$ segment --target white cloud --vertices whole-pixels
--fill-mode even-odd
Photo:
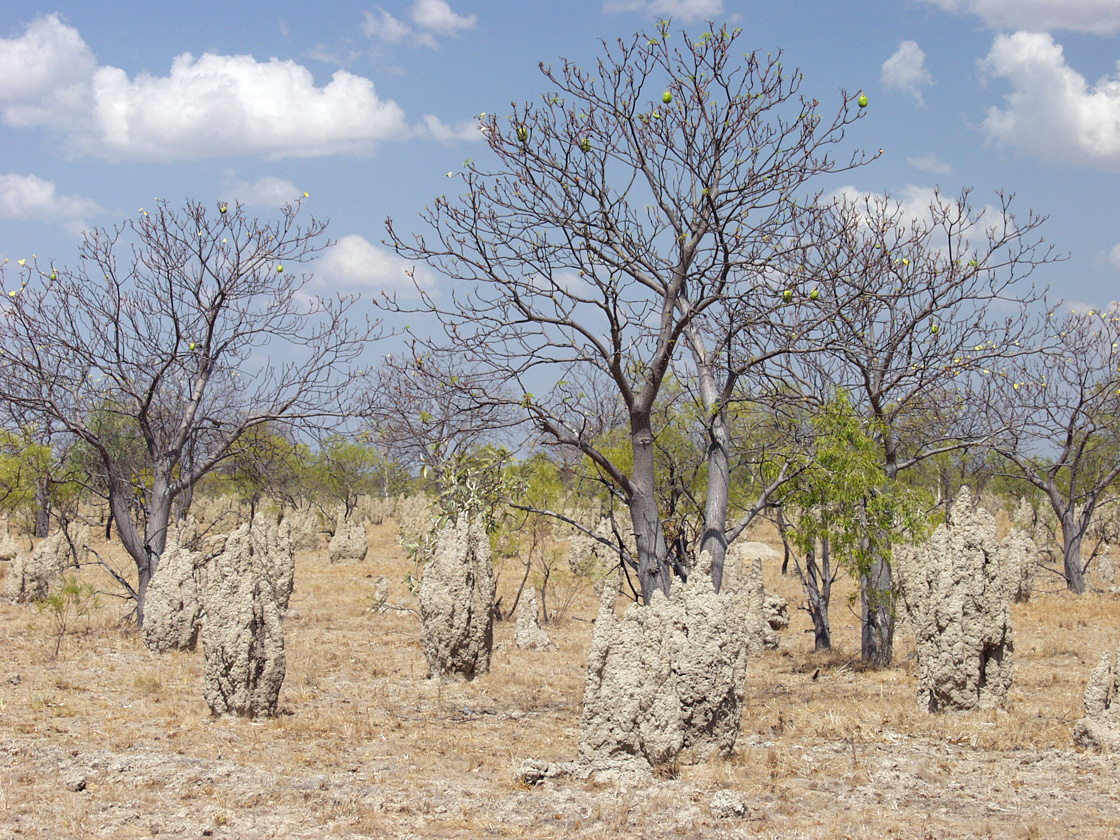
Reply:
[[[414,270],[416,281],[422,290],[434,288],[435,280],[432,270],[424,265],[414,265],[402,259],[391,250],[371,243],[361,235],[348,235],[341,239],[316,261],[316,282],[336,290],[356,291],[365,294],[383,292],[390,293],[416,291],[409,272]]]
[[[907,158],[907,163],[917,169],[934,174],[941,175],[950,175],[954,172],[951,165],[943,161],[935,154],[929,154],[924,156]]]
[[[267,175],[252,182],[241,180],[231,180],[223,186],[223,199],[233,203],[240,202],[251,207],[280,208],[287,204],[292,203],[302,195],[302,191],[291,181]]]
[[[41,124],[57,113],[78,110],[89,100],[91,82],[96,65],[93,54],[75,29],[63,23],[56,14],[34,20],[20,38],[0,39],[0,105],[5,123],[18,126]]]
[[[983,71],[1010,82],[1013,92],[1005,97],[1005,108],[991,107],[982,125],[989,142],[1011,147],[1022,153],[1056,163],[1093,166],[1109,170],[1120,170],[1120,74],[1102,79],[1091,86],[1083,76],[1066,64],[1062,49],[1048,34],[1018,33],[997,36],[988,55],[980,64]]]
[[[972,14],[980,17],[986,26],[993,29],[1016,30],[1028,30],[1038,32],[1061,30],[1085,32],[1101,35],[1113,35],[1120,31],[1120,4],[1114,0],[923,0],[928,3],[955,14]]]
[[[378,7],[376,16],[373,12],[367,11],[363,12],[362,30],[366,37],[372,38],[390,44],[398,44],[405,40],[412,32],[411,27],[384,10]]]
[[[409,10],[412,26],[379,7],[373,12],[363,12],[362,30],[367,37],[389,44],[398,44],[411,40],[418,44],[434,49],[439,48],[435,36],[456,36],[459,31],[477,28],[477,15],[461,16],[453,11],[446,0],[415,0]]]
[[[252,56],[182,55],[173,60],[169,76],[142,74],[130,79],[123,69],[97,66],[78,32],[53,16],[36,20],[20,38],[0,41],[0,104],[5,122],[19,126],[44,126],[63,133],[69,152],[115,160],[128,159],[167,161],[243,155],[262,155],[273,158],[368,152],[377,141],[406,138],[411,132],[402,109],[394,102],[379,99],[370,80],[339,70],[328,84],[318,88],[310,71],[293,61],[256,61]]]
[[[476,119],[465,120],[449,127],[436,117],[432,115],[424,115],[423,122],[427,134],[439,142],[448,145],[461,141],[473,142],[484,139],[484,135],[480,128],[480,122]]]
[[[9,174],[0,176],[0,218],[61,223],[65,228],[75,233],[88,228],[85,217],[101,215],[106,211],[92,199],[71,195],[58,195],[55,184],[33,175]]]
[[[722,0],[607,0],[603,9],[605,13],[634,12],[645,12],[649,14],[671,19],[675,22],[691,23],[717,20],[724,16],[724,4]]]
[[[881,83],[888,89],[898,90],[910,94],[924,107],[920,86],[932,84],[932,77],[924,65],[926,55],[916,42],[908,40],[901,42],[895,53],[882,64],[881,75]]]
[[[1113,247],[1109,253],[1108,258],[1109,263],[1116,269],[1120,270],[1120,244],[1113,246]]]
[[[465,17],[454,14],[446,0],[416,0],[411,7],[410,16],[415,24],[425,30],[443,35],[454,35],[460,30],[475,29],[477,22],[477,17],[472,15]]]

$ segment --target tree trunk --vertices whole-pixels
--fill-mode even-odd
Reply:
[[[36,507],[34,532],[36,537],[43,538],[49,535],[51,510],[50,485],[48,478],[44,477],[37,482],[35,496]]]
[[[707,455],[708,471],[704,523],[704,528],[700,542],[700,552],[708,552],[712,561],[712,578],[716,593],[720,591],[727,548],[727,516],[730,480],[730,432],[726,417],[726,410],[719,410],[712,419],[709,428],[709,441]]]
[[[1083,574],[1080,549],[1084,530],[1078,527],[1079,523],[1074,515],[1072,508],[1066,516],[1061,517],[1063,549],[1064,573],[1067,583],[1067,589],[1076,594],[1083,594],[1086,588]]]
[[[813,623],[815,651],[831,649],[831,637],[829,613],[830,594],[832,578],[827,538],[821,541],[821,564],[817,565],[815,549],[807,552],[805,573],[800,575],[806,594],[808,610]]]
[[[894,607],[895,596],[892,572],[889,563],[877,553],[869,574],[861,574],[861,659],[876,668],[885,668],[891,664],[893,652],[893,635],[895,622]]]
[[[653,436],[648,414],[636,412],[631,416],[633,463],[632,489],[629,506],[637,549],[638,575],[644,605],[649,604],[655,591],[659,589],[667,596],[670,588],[671,574],[666,543],[655,496],[655,474]]]
[[[1080,552],[1081,543],[1096,505],[1096,498],[1092,496],[1079,512],[1072,498],[1066,498],[1052,476],[1049,476],[1045,490],[1052,509],[1058,520],[1062,537],[1063,569],[1068,591],[1078,594],[1086,592]]]
[[[109,502],[112,519],[116,522],[118,535],[122,544],[132,558],[137,568],[136,607],[137,626],[143,626],[146,595],[151,580],[157,570],[159,559],[166,545],[167,530],[171,517],[173,497],[166,481],[157,475],[153,483],[144,537],[140,536],[129,505],[131,488],[126,480],[111,474],[109,481]]]

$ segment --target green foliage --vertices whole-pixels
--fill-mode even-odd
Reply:
[[[510,496],[511,486],[510,477],[504,469],[512,454],[502,446],[486,445],[451,455],[440,464],[436,479],[438,496],[437,530],[445,524],[454,522],[461,515],[472,517],[481,515],[487,534],[493,534],[498,529],[505,500]]]
[[[26,515],[31,523],[35,522],[37,515],[44,507],[48,510],[57,505],[66,505],[75,502],[80,487],[66,476],[66,463],[60,463],[52,446],[43,440],[34,426],[26,426],[16,430],[0,429],[0,509],[9,514]]]
[[[787,514],[791,522],[790,535],[793,542],[804,553],[826,538],[839,560],[854,574],[868,574],[876,558],[889,559],[893,536],[899,531],[916,536],[924,527],[920,491],[888,480],[881,463],[881,449],[843,391],[839,391],[809,422],[810,445],[806,452],[803,468],[788,486],[786,500]]]
[[[313,457],[309,447],[295,442],[270,424],[262,424],[248,430],[239,437],[232,451],[221,467],[209,476],[206,488],[216,495],[228,494],[240,499],[255,500],[265,497],[286,503],[294,507],[299,505],[313,488],[309,478]]]
[[[100,606],[96,590],[91,584],[80,581],[76,576],[65,576],[62,586],[54,589],[46,598],[36,601],[35,606],[39,614],[47,616],[50,628],[50,635],[54,642],[53,657],[57,657],[64,637],[80,619],[88,619]]]

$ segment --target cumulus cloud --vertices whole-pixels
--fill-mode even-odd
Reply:
[[[88,217],[101,215],[106,211],[92,199],[73,195],[59,195],[55,184],[31,174],[0,174],[0,218],[16,220],[29,220],[59,223],[72,232],[78,232],[89,227],[85,220]]]
[[[167,161],[260,154],[273,158],[368,152],[376,142],[407,137],[411,132],[402,109],[392,100],[380,100],[370,80],[339,69],[327,85],[317,87],[310,71],[295,62],[275,59],[260,63],[251,56],[181,55],[174,59],[168,76],[140,74],[131,79],[121,68],[98,66],[77,31],[53,15],[34,21],[20,38],[0,40],[0,111],[9,126],[42,126],[61,133],[71,154],[116,159]]]
[[[635,12],[644,12],[664,18],[669,18],[676,22],[691,23],[716,20],[724,16],[724,0],[607,0],[604,6],[604,13]]]
[[[1014,91],[1005,97],[1005,108],[991,107],[982,126],[990,143],[1014,148],[1021,153],[1055,163],[1092,166],[1114,171],[1120,169],[1120,74],[1103,78],[1091,86],[1080,73],[1067,65],[1062,48],[1047,34],[1019,32],[997,36],[988,55],[981,63],[981,69],[992,76],[1008,80]]]
[[[1113,0],[922,0],[951,13],[976,15],[989,29],[1026,30],[1037,32],[1060,30],[1076,31],[1108,36],[1120,32],[1120,4]]]
[[[1120,244],[1116,244],[1110,251],[1108,255],[1108,260],[1112,267],[1120,271]]]
[[[895,53],[882,64],[881,73],[881,83],[888,89],[899,90],[912,96],[924,107],[920,86],[932,84],[932,77],[924,65],[926,55],[916,42],[909,40],[901,42]]]
[[[413,266],[390,250],[372,243],[360,235],[349,235],[342,238],[316,261],[316,283],[328,285],[332,290],[356,291],[365,294],[384,292],[415,292],[415,286],[409,272],[414,270],[416,282],[424,291],[433,288],[436,282],[432,272],[426,265]]]
[[[363,12],[362,30],[367,37],[389,44],[397,44],[409,41],[434,49],[438,48],[436,36],[455,36],[461,31],[477,28],[477,15],[462,16],[455,13],[446,0],[415,0],[408,12],[412,25],[401,20],[379,7],[373,12],[367,11]]]
[[[233,179],[227,181],[223,187],[225,200],[235,203],[239,202],[251,207],[280,208],[297,200],[303,193],[292,181],[271,176],[266,176],[251,182]]]

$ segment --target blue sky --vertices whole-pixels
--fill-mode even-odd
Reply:
[[[937,186],[951,195],[970,185],[977,205],[994,201],[999,188],[1016,194],[1015,208],[1049,215],[1043,234],[1071,259],[1040,271],[1035,278],[1057,297],[1098,308],[1120,297],[1120,0],[846,0],[574,0],[570,2],[449,0],[307,3],[128,3],[3,0],[0,20],[0,259],[74,264],[82,228],[113,225],[161,197],[176,207],[187,199],[243,201],[259,216],[308,191],[308,209],[328,221],[336,246],[315,266],[317,289],[374,293],[402,286],[405,266],[383,245],[385,217],[392,215],[400,232],[420,229],[419,210],[448,188],[447,173],[488,154],[477,127],[477,114],[508,112],[510,103],[534,100],[547,89],[538,62],[593,64],[600,43],[650,30],[659,17],[697,34],[707,19],[743,28],[743,48],[785,53],[785,64],[801,68],[807,95],[838,105],[840,88],[865,91],[871,104],[850,135],[852,146],[885,151],[879,162],[846,176],[845,186],[920,203]]]

